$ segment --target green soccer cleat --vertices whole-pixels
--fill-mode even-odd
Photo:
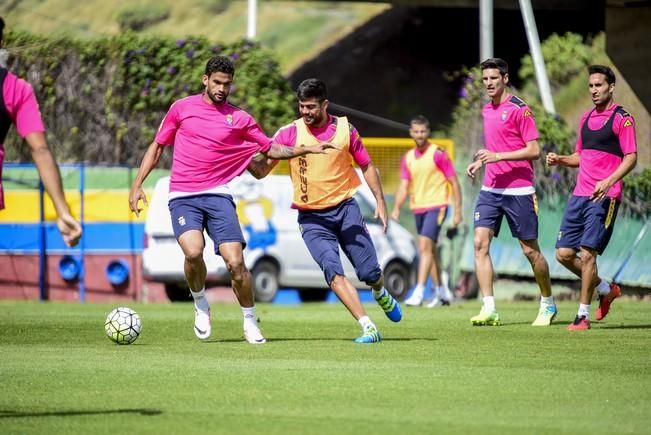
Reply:
[[[389,293],[386,289],[383,289],[379,296],[374,296],[375,300],[383,310],[389,319],[394,322],[399,322],[402,318],[402,312],[399,304]]]
[[[377,329],[374,325],[369,325],[371,326],[366,327],[362,335],[354,340],[355,343],[362,344],[367,344],[376,343],[381,341],[381,337]]]
[[[499,315],[496,311],[487,311],[482,308],[479,314],[475,316],[470,319],[473,326],[497,326],[501,325]]]
[[[536,318],[532,324],[532,326],[549,326],[557,315],[558,311],[555,304],[543,304],[540,308],[538,314]]]

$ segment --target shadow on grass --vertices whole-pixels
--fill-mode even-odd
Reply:
[[[335,341],[342,342],[353,342],[354,338],[333,338],[329,337],[325,338],[308,338],[286,337],[276,337],[272,338],[267,338],[267,343],[274,342],[290,342],[294,341],[313,342]],[[434,341],[438,341],[438,338],[422,337],[400,337],[398,338],[382,338],[382,341]],[[205,343],[245,343],[245,339],[216,339],[214,340],[206,340]]]
[[[61,417],[76,416],[93,415],[116,414],[139,414],[145,416],[153,416],[162,414],[162,410],[152,409],[143,409],[135,408],[133,409],[123,409],[101,410],[78,410],[60,411],[38,412],[23,412],[7,410],[0,410],[0,419],[5,418],[43,417]]]
[[[597,327],[593,328],[594,329],[651,329],[651,324],[638,325],[602,325],[595,322],[595,323],[592,324]]]

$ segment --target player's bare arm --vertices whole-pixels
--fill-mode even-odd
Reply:
[[[524,148],[515,151],[495,152],[485,149],[478,150],[474,157],[479,160],[484,164],[494,163],[505,160],[537,160],[540,156],[540,149],[537,139],[526,143]]]
[[[59,169],[44,136],[43,132],[33,132],[24,137],[30,147],[33,160],[36,166],[44,187],[53,202],[57,215],[57,226],[67,246],[71,247],[76,246],[80,239],[82,234],[81,226],[73,217],[65,200],[61,178]]]
[[[477,172],[483,165],[482,161],[480,160],[475,160],[475,161],[469,164],[466,170],[466,174],[472,179],[474,179]]]
[[[383,232],[386,233],[388,226],[388,213],[382,187],[378,171],[371,161],[370,163],[362,167],[361,168],[364,177],[367,184],[371,190],[376,200],[375,218],[379,218],[383,225]]]
[[[267,176],[271,171],[277,164],[278,160],[269,159],[264,155],[259,153],[254,156],[247,169],[256,179],[261,179]]]
[[[271,147],[265,154],[267,158],[278,160],[285,160],[308,154],[324,154],[329,149],[337,148],[335,146],[329,143],[321,143],[311,146],[297,146],[291,147],[275,143]]]
[[[594,193],[593,191],[592,197],[593,201],[599,201],[605,198],[609,190],[612,186],[626,175],[636,166],[637,158],[637,153],[632,153],[625,155],[622,161],[616,170],[607,178],[596,183]]]
[[[391,214],[392,219],[399,220],[400,210],[407,198],[408,194],[409,180],[403,179],[400,182],[398,189],[395,195],[394,207]]]
[[[139,202],[141,199],[145,207],[149,204],[142,188],[142,184],[151,171],[157,166],[163,151],[163,145],[153,142],[152,142],[145,153],[137,174],[132,184],[129,195],[129,206],[131,211],[138,217],[143,208],[139,208]]]
[[[559,155],[555,153],[548,153],[546,157],[546,166],[555,166],[578,167],[579,165],[580,157],[579,153],[576,152],[570,155]]]
[[[454,198],[454,214],[452,222],[453,226],[458,226],[462,221],[462,196],[461,189],[460,185],[456,176],[449,179],[451,185]]]

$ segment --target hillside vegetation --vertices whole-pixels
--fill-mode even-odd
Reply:
[[[136,25],[133,29],[148,35],[181,37],[192,36],[205,36],[210,42],[231,43],[246,36],[247,22],[247,2],[243,0],[154,0],[116,1],[110,2],[95,0],[8,0],[0,3],[0,13],[4,16],[8,29],[25,31],[52,36],[70,36],[91,38],[118,35],[130,23]],[[257,39],[262,45],[275,51],[283,73],[289,72],[389,6],[379,3],[272,1],[258,0]]]

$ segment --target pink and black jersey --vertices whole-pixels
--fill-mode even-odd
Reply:
[[[185,193],[206,192],[226,184],[245,170],[255,154],[261,151],[266,152],[271,148],[272,140],[267,137],[251,115],[228,102],[221,104],[215,104],[204,101],[202,93],[177,100],[171,107],[162,122],[155,139],[158,144],[174,146],[170,185],[170,198],[174,197],[176,192]]]
[[[527,142],[537,140],[539,135],[531,109],[519,97],[511,96],[503,102],[497,105],[490,102],[483,107],[482,112],[484,131],[484,147],[493,152],[505,152],[518,150],[524,148]],[[501,161],[487,165],[483,182],[483,190],[495,191],[505,194],[529,194],[534,192],[534,177],[533,162],[520,160],[518,161]]]
[[[635,132],[635,123],[633,117],[620,106],[614,104],[600,112],[595,108],[584,113],[579,123],[580,132],[577,139],[576,152],[580,154],[579,173],[573,195],[578,196],[591,196],[594,191],[596,184],[609,176],[617,169],[625,155],[637,152]],[[621,180],[611,187],[607,194],[610,198],[621,199],[623,184]]]
[[[4,68],[0,68],[0,88],[3,90],[0,93],[0,209],[4,208],[3,190],[1,182],[2,174],[2,165],[4,158],[4,141],[12,123],[15,124],[18,134],[23,138],[32,133],[45,131],[37,101],[32,88],[30,84],[16,76]]]

